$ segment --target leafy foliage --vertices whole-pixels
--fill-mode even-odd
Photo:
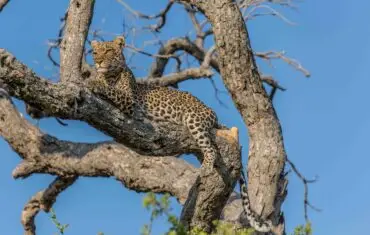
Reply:
[[[154,222],[158,217],[162,216],[166,216],[167,220],[170,225],[169,231],[164,234],[167,235],[254,235],[254,229],[248,228],[236,229],[233,224],[227,223],[220,221],[213,221],[215,229],[213,233],[209,234],[205,232],[198,228],[195,228],[188,232],[185,227],[181,224],[178,218],[174,215],[170,213],[172,209],[170,206],[170,200],[169,202],[170,195],[166,194],[160,197],[153,193],[148,193],[143,200],[143,205],[151,214],[149,223],[144,225],[141,229],[140,235],[151,235],[152,230],[152,226]],[[292,235],[313,235],[312,230],[311,223],[307,223],[306,225],[300,225],[296,227]],[[65,230],[69,225],[67,224],[63,225],[58,221],[54,210],[52,209],[50,210],[51,216],[51,220],[55,225],[59,232],[57,235],[64,235]],[[98,235],[103,235],[105,234],[99,231]]]
[[[306,225],[300,225],[295,228],[293,235],[312,235],[312,230],[311,223],[308,222]]]
[[[154,220],[160,216],[166,216],[168,221],[171,226],[169,230],[165,235],[207,235],[209,234],[198,228],[195,228],[188,232],[180,222],[176,216],[170,213],[171,209],[169,201],[170,195],[166,194],[158,199],[154,193],[148,193],[146,197],[143,200],[143,206],[151,211],[151,215],[149,224],[144,225],[141,231],[141,235],[150,235],[152,226]],[[240,229],[236,230],[232,224],[224,223],[225,222],[214,221],[215,231],[210,235],[252,235],[254,230],[252,229]]]
[[[69,224],[61,224],[58,220],[55,212],[52,208],[50,211],[50,217],[52,221],[55,225],[58,230],[59,233],[56,234],[60,235],[63,235],[65,231],[69,226]]]

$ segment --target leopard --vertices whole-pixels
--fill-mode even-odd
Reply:
[[[220,124],[214,111],[197,98],[188,92],[179,90],[174,88],[141,83],[137,83],[133,73],[126,63],[126,59],[122,51],[125,46],[125,37],[121,36],[117,36],[114,40],[99,42],[95,40],[91,41],[92,55],[97,73],[94,79],[88,81],[88,86],[91,91],[99,96],[108,100],[123,113],[131,117],[136,115],[145,117],[155,122],[169,122],[181,126],[185,126],[200,149],[203,155],[203,161],[201,167],[206,169],[206,172],[212,171],[218,154],[218,151],[213,141],[214,137],[213,128],[219,129],[225,127]],[[250,223],[257,231],[266,232],[271,229],[271,222],[262,222],[255,216],[250,207],[248,194],[245,181],[242,176],[239,181],[241,188],[241,195],[244,210]]]
[[[207,106],[201,101],[187,92],[168,87],[137,83],[135,77],[130,69],[127,65],[122,50],[125,45],[125,38],[120,36],[111,41],[99,42],[95,40],[91,42],[92,54],[95,63],[97,74],[95,79],[91,81],[89,86],[94,92],[104,96],[124,114],[131,116],[136,113],[140,113],[145,117],[156,122],[164,121],[179,125],[186,126],[189,132],[199,147],[203,155],[203,160],[202,167],[212,170],[218,153],[212,139],[212,129],[218,126],[217,118],[213,110]]]

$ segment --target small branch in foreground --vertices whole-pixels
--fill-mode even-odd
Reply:
[[[70,176],[72,177],[58,177],[49,185],[47,189],[39,192],[34,195],[28,202],[25,206],[22,212],[21,221],[25,231],[25,235],[36,235],[35,217],[36,217],[40,210],[44,210],[47,213],[55,202],[58,195],[65,190],[70,186],[76,181],[78,177]]]
[[[301,180],[304,185],[304,216],[307,223],[309,223],[309,221],[307,207],[309,207],[314,210],[320,212],[321,210],[312,205],[308,199],[308,184],[316,182],[318,178],[316,176],[315,179],[311,180],[306,179],[299,171],[293,163],[287,158],[286,160],[299,179]]]

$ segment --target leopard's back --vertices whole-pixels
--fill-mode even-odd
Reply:
[[[160,121],[173,122],[177,124],[184,124],[184,119],[189,116],[194,119],[194,123],[201,122],[205,122],[207,128],[211,128],[217,123],[217,118],[213,110],[208,107],[201,101],[187,92],[177,90],[172,88],[148,85],[144,84],[137,84],[137,100],[139,105],[142,106],[143,111],[149,118]]]

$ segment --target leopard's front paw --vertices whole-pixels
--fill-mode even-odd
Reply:
[[[91,90],[94,93],[102,93],[102,92],[107,85],[104,81],[105,80],[99,79],[89,79],[87,83],[87,88]]]

